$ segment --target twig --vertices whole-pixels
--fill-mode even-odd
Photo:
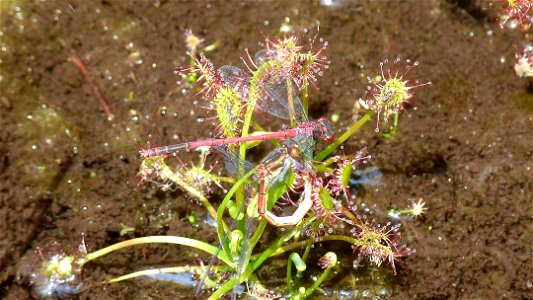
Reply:
[[[80,71],[85,78],[85,79],[92,89],[95,96],[98,100],[103,108],[107,116],[109,122],[114,119],[114,115],[111,110],[108,104],[107,104],[100,91],[89,74],[89,73],[86,67],[79,57],[74,54],[69,54],[69,61],[73,63]]]

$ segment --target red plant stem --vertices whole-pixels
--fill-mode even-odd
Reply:
[[[106,114],[109,121],[114,120],[114,115],[111,110],[109,106],[103,97],[100,91],[89,74],[89,73],[85,65],[79,57],[74,54],[69,54],[69,61],[73,63],[80,71],[85,78],[85,79],[92,89],[95,96],[98,100],[103,108]]]

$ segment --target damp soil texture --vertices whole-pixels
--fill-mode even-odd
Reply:
[[[216,234],[203,207],[180,190],[164,190],[152,183],[139,183],[139,151],[148,141],[158,145],[209,137],[216,130],[202,97],[183,89],[175,67],[190,63],[183,35],[188,28],[204,40],[203,45],[218,43],[216,49],[208,53],[215,66],[236,65],[244,68],[241,58],[262,48],[265,36],[275,36],[288,19],[293,31],[305,40],[317,35],[330,43],[325,53],[332,64],[310,92],[310,115],[314,117],[338,115],[337,134],[363,115],[357,99],[367,97],[367,77],[379,74],[380,61],[398,58],[420,62],[408,75],[422,83],[432,81],[432,85],[414,89],[412,103],[400,116],[398,134],[390,140],[375,132],[375,117],[340,150],[350,154],[365,147],[372,157],[368,164],[379,174],[378,183],[366,186],[358,195],[377,212],[408,207],[413,201],[424,200],[428,209],[424,217],[407,222],[402,228],[405,241],[414,252],[396,262],[397,275],[384,263],[379,269],[357,260],[357,252],[345,244],[323,243],[315,247],[334,248],[344,268],[315,292],[315,298],[470,299],[532,299],[533,99],[531,80],[518,78],[513,68],[516,51],[532,41],[531,30],[498,26],[501,13],[501,1],[347,1],[208,2],[148,1],[1,1],[0,6],[0,299],[41,299],[39,291],[27,284],[32,270],[40,265],[38,249],[45,255],[76,250],[83,236],[90,251],[130,238],[152,235],[171,235],[195,238],[218,245]],[[148,268],[208,263],[209,257],[179,246],[151,246],[130,248],[85,265],[82,286],[76,294],[58,297],[89,299],[187,299],[195,296],[192,288],[144,277],[116,284],[100,285],[101,280]],[[115,116],[110,122],[87,80],[74,62],[74,55],[79,57]],[[287,263],[273,258],[262,272],[271,277],[270,288],[285,281],[267,272]],[[279,229],[269,227],[267,239],[280,234]],[[181,159],[186,163],[197,158],[193,152]],[[362,275],[358,264],[366,266],[365,272],[375,275]],[[220,201],[220,194],[213,193],[214,206]],[[191,223],[191,215],[199,221]]]

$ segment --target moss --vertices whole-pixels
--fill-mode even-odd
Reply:
[[[79,151],[78,144],[78,136],[72,126],[66,123],[58,111],[44,104],[42,104],[27,113],[20,113],[16,134],[21,137],[18,150],[13,154],[14,158],[14,164],[20,172],[19,174],[27,184],[31,186],[33,196],[37,198],[43,193],[54,192],[56,179],[63,165],[68,161],[70,157]]]

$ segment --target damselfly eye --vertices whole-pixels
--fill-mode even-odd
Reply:
[[[331,135],[326,136],[325,141],[329,142],[333,141],[334,137],[334,134],[329,134]]]

